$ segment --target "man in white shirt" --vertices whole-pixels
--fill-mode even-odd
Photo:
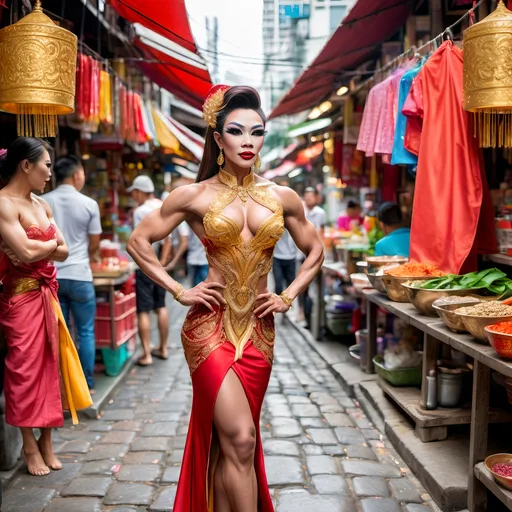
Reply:
[[[73,156],[66,156],[56,162],[54,170],[59,186],[53,191],[42,197],[50,204],[56,222],[63,234],[69,249],[69,258],[63,262],[55,262],[59,287],[59,299],[65,320],[68,325],[72,314],[76,331],[79,356],[88,385],[92,389],[94,385],[93,377],[95,358],[95,325],[96,299],[90,262],[98,258],[99,243],[102,230],[98,204],[92,199],[80,193],[85,183],[85,172],[80,160]]]
[[[168,358],[167,344],[169,329],[169,318],[165,303],[166,290],[152,281],[139,268],[136,272],[136,298],[138,318],[138,328],[144,354],[136,364],[143,366],[151,366],[153,356],[163,359]],[[150,176],[140,175],[135,178],[132,184],[127,190],[138,205],[133,214],[133,223],[135,229],[145,216],[162,207],[162,201],[154,196],[155,188]],[[157,314],[160,339],[160,348],[152,352],[150,334],[150,314],[151,310]],[[162,265],[166,264],[169,241],[157,242],[152,245],[159,258]]]
[[[273,273],[275,285],[275,293],[279,295],[289,286],[296,276],[296,268],[297,248],[288,230],[285,230],[282,236],[275,246],[273,262]]]
[[[324,229],[326,221],[326,217],[325,212],[318,204],[319,195],[317,190],[312,187],[306,187],[303,197],[304,201],[306,218],[314,225],[322,241],[324,237]],[[312,302],[309,296],[309,290],[307,287],[299,297],[299,317],[305,316],[307,329],[309,328],[311,319],[312,307]],[[303,262],[304,258],[300,261]]]

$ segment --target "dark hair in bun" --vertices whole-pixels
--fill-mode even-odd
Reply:
[[[18,137],[9,147],[6,153],[0,156],[0,181],[5,185],[7,184],[15,173],[20,163],[24,160],[28,160],[29,162],[34,164],[42,158],[44,151],[49,149],[48,144],[41,139],[28,137]]]
[[[222,133],[227,117],[233,110],[240,109],[247,109],[256,111],[262,119],[264,126],[266,123],[266,117],[261,107],[261,102],[259,94],[254,88],[247,86],[233,86],[226,90],[224,94],[224,99],[223,108],[217,113],[216,120],[216,128],[207,127],[206,137],[204,151],[197,177],[196,182],[204,181],[218,173],[218,166],[216,162],[220,152],[219,148],[214,138],[214,132]]]

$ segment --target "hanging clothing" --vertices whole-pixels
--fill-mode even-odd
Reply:
[[[404,144],[406,131],[407,119],[402,112],[406,98],[408,97],[413,81],[420,71],[423,63],[422,63],[415,68],[405,72],[400,81],[399,90],[397,114],[391,162],[392,165],[416,165],[418,160],[417,156],[406,149]]]
[[[486,184],[479,160],[480,152],[473,134],[473,128],[470,116],[463,109],[463,52],[447,40],[432,56],[422,68],[414,80],[403,110],[408,119],[417,121],[416,125],[408,123],[408,130],[412,127],[411,137],[416,143],[419,155],[412,217],[410,257],[412,261],[433,264],[443,271],[457,273],[462,269],[471,270],[463,264],[469,259],[475,261],[470,254],[481,244],[476,237],[479,222],[483,223],[478,233],[487,232],[486,237],[494,237],[494,220],[482,206]]]
[[[375,156],[375,147],[377,139],[377,132],[380,114],[386,100],[386,83],[382,82],[370,90],[364,111],[357,145],[357,150],[365,153],[367,157]]]

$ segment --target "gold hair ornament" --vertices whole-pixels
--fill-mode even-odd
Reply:
[[[217,123],[217,114],[221,109],[224,103],[224,95],[229,86],[220,85],[213,88],[207,97],[204,103],[203,108],[203,118],[209,127],[215,130]]]

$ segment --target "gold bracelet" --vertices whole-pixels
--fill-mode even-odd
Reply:
[[[292,307],[293,299],[292,299],[284,292],[282,292],[279,296],[284,303],[290,308]]]
[[[175,300],[180,303],[181,303],[181,300],[185,292],[185,288],[180,284],[178,284],[178,286],[176,294],[174,296]]]

